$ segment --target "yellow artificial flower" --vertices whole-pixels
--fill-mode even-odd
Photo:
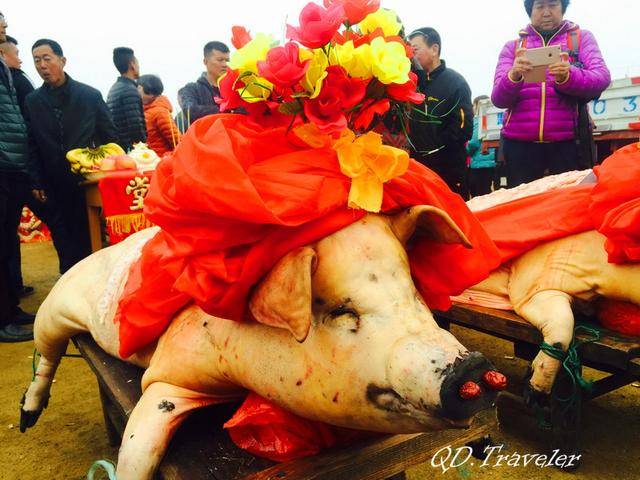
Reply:
[[[336,45],[331,51],[329,57],[329,61],[331,65],[338,65],[344,68],[347,72],[349,76],[355,78],[368,79],[373,76],[372,69],[372,61],[373,63],[371,48],[370,44],[364,44],[354,49],[354,41],[349,41],[342,45]]]
[[[351,178],[352,182],[348,199],[348,205],[352,208],[360,208],[372,212],[379,212],[381,208],[383,199],[383,185],[390,180],[403,174],[407,171],[409,163],[409,154],[403,150],[383,144],[381,135],[371,131],[353,140],[354,136],[352,131],[350,135],[345,135],[334,144],[338,157],[342,173]]]
[[[326,54],[320,49],[311,50],[300,48],[300,52],[299,56],[301,61],[310,60],[309,66],[305,75],[300,82],[304,89],[310,94],[310,98],[313,99],[317,97],[320,93],[324,79],[326,78],[328,74],[326,70],[329,63]]]
[[[381,83],[386,84],[396,83],[397,84],[403,84],[409,81],[409,74],[411,67],[410,61],[406,53],[405,47],[400,43],[395,41],[387,42],[382,37],[377,37],[371,43],[372,70],[373,74]]]
[[[249,103],[255,103],[267,100],[271,94],[273,89],[273,84],[264,78],[253,74],[242,76],[242,81],[246,86],[237,88],[237,90],[243,100]]]
[[[377,28],[381,28],[385,36],[393,36],[398,35],[402,27],[401,23],[398,20],[396,12],[388,9],[381,8],[375,12],[368,15],[365,19],[360,22],[359,27],[363,34],[368,34],[374,32]]]
[[[240,75],[246,72],[258,73],[257,62],[266,59],[267,53],[272,46],[276,43],[271,35],[267,35],[259,32],[254,39],[253,39],[243,47],[234,52],[230,59],[229,66],[230,69],[238,70]]]

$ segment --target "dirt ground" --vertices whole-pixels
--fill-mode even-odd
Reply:
[[[19,401],[32,376],[33,342],[0,345],[0,362],[4,367],[0,382],[0,478],[6,480],[59,480],[82,479],[93,462],[99,459],[117,459],[117,449],[108,445],[103,423],[96,381],[93,375],[81,358],[65,358],[58,370],[49,406],[35,427],[24,434],[19,433]],[[586,405],[583,437],[584,455],[579,470],[571,474],[552,468],[527,467],[495,466],[495,460],[482,467],[481,461],[471,460],[462,467],[449,470],[445,473],[427,463],[407,471],[409,480],[443,479],[526,480],[548,479],[559,480],[568,479],[629,480],[640,479],[640,387],[628,386],[600,398]],[[25,310],[34,312],[57,278],[57,260],[51,243],[23,245],[23,270],[26,284],[36,287],[36,294],[24,300],[22,305]],[[515,452],[521,454],[545,453],[548,446],[547,437],[535,428],[530,420],[522,415],[512,415],[492,435],[494,442],[504,445],[502,454]],[[484,352],[509,378],[518,379],[524,375],[526,363],[514,358],[510,343],[481,334],[454,327],[453,332],[468,348]],[[586,377],[599,378],[598,372],[587,370]],[[68,353],[77,353],[71,346]]]

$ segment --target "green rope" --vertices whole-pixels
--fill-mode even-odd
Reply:
[[[37,349],[34,348],[33,354],[32,357],[32,382],[35,381],[36,375],[36,357],[40,357],[41,355],[38,351],[37,353]]]
[[[109,480],[117,480],[116,475],[116,466],[112,461],[108,460],[98,460],[91,466],[87,474],[87,480],[94,480],[94,475],[98,469],[102,468],[106,471]]]
[[[553,358],[562,362],[562,368],[567,376],[570,380],[571,384],[570,394],[564,398],[559,397],[554,391],[553,398],[560,403],[564,404],[563,413],[565,412],[575,404],[580,394],[580,389],[591,391],[593,385],[593,381],[588,381],[581,375],[581,364],[577,349],[582,345],[594,342],[600,339],[600,332],[597,328],[593,328],[583,325],[577,325],[574,330],[574,336],[566,352],[545,342],[540,345],[540,350]],[[537,405],[534,405],[534,410],[541,428],[547,429],[551,428],[551,424],[545,419],[543,409]],[[576,333],[583,332],[591,337],[584,340],[576,340]]]

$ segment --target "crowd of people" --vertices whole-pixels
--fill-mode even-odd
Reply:
[[[113,63],[119,74],[105,101],[99,91],[72,78],[65,70],[67,62],[60,44],[48,38],[35,41],[30,53],[43,85],[36,89],[22,71],[17,40],[7,34],[7,21],[0,12],[0,342],[30,340],[33,332],[27,327],[35,318],[19,308],[19,299],[34,291],[22,281],[17,230],[21,210],[25,204],[50,227],[62,274],[90,253],[84,193],[66,160],[68,150],[116,142],[126,150],[139,142],[145,142],[160,156],[172,151],[189,125],[200,118],[220,112],[218,81],[227,69],[231,50],[222,42],[208,42],[203,49],[204,74],[178,91],[180,112],[176,116],[157,75],[140,75],[139,63],[132,48],[120,47],[113,49]],[[507,109],[501,140],[500,160],[495,150],[483,151],[478,121],[474,115],[481,100],[490,98],[482,95],[471,102],[471,89],[463,77],[442,60],[442,38],[434,28],[419,28],[405,37],[413,51],[413,69],[418,78],[418,90],[425,94],[425,101],[406,121],[403,129],[412,157],[438,173],[451,189],[466,198],[491,192],[497,161],[505,160],[509,187],[548,175],[590,166],[589,149],[590,121],[584,107],[610,84],[610,75],[592,33],[563,18],[570,0],[524,0],[524,7],[531,21],[516,39],[508,41],[500,54],[491,99],[496,106]],[[547,82],[531,83],[523,79],[534,67],[526,55],[527,49],[559,44],[563,52],[561,61],[549,66]]]

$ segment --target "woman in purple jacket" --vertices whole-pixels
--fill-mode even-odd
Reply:
[[[579,105],[600,95],[610,85],[610,75],[593,34],[564,19],[569,0],[524,0],[524,6],[532,22],[520,33],[520,39],[508,41],[502,50],[496,70],[492,95],[492,101],[496,106],[507,109],[502,132],[502,142],[509,187],[513,187],[543,177],[546,173],[553,174],[579,169],[579,162],[576,135]],[[526,48],[533,48],[558,44],[562,47],[561,62],[549,66],[545,83],[525,83],[524,74],[532,69],[531,63],[524,55]]]

